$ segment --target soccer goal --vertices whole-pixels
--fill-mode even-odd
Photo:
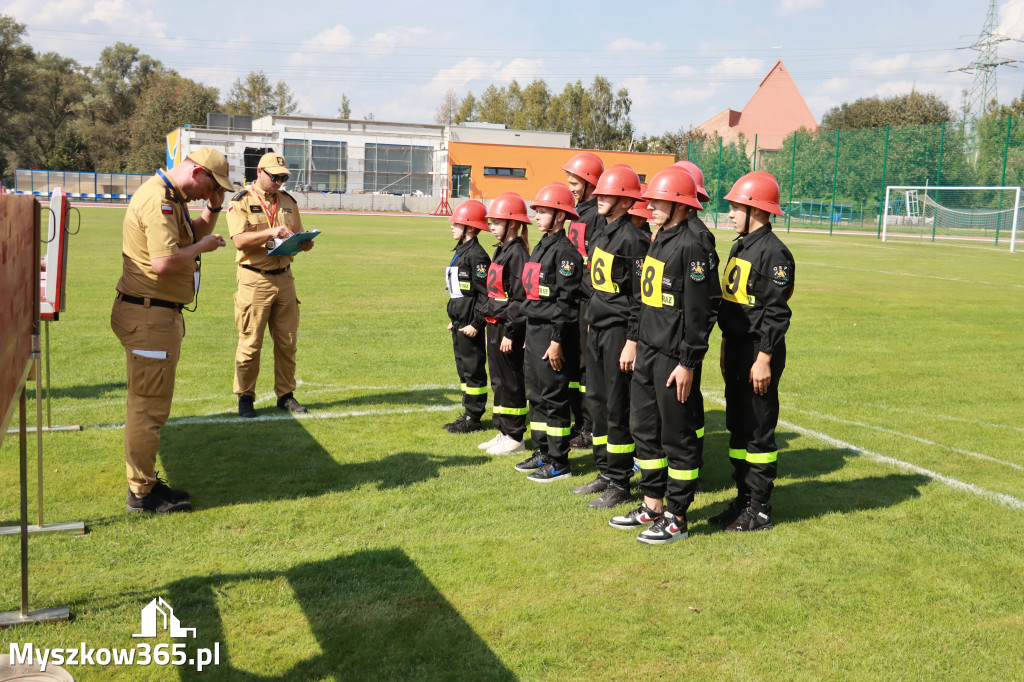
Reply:
[[[883,209],[882,240],[895,239],[988,241],[999,245],[1009,242],[1010,252],[1015,251],[1020,210],[1021,190],[1020,186],[1008,187],[887,186]]]

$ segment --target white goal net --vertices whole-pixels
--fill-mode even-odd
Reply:
[[[1015,251],[1020,213],[1021,187],[952,187],[930,186],[888,186],[884,200],[882,226],[882,240],[901,238],[933,241],[940,240],[958,240],[991,242],[997,245],[1009,244],[1010,251]]]

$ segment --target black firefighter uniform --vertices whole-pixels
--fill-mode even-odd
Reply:
[[[449,296],[447,312],[452,325],[452,340],[456,366],[463,395],[462,403],[466,414],[479,420],[485,411],[487,396],[486,346],[484,306],[487,300],[486,281],[490,260],[485,251],[476,238],[457,244],[455,254],[446,271],[446,286]],[[458,330],[467,325],[471,325],[479,332],[472,339]]]

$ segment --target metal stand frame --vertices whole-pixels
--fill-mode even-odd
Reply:
[[[27,458],[26,391],[23,382],[19,402],[20,502],[20,512],[21,554],[20,558],[21,574],[21,606],[19,611],[15,611],[0,613],[0,628],[29,623],[67,621],[70,617],[69,607],[56,607],[34,610],[28,610],[28,535]]]

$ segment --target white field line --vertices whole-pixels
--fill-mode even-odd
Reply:
[[[780,392],[780,395],[789,396],[800,399],[813,400],[825,400],[842,404],[900,413],[946,421],[960,422],[982,427],[1004,429],[1024,433],[1024,428],[1010,425],[952,416],[948,415],[924,412],[882,405],[837,399],[826,396],[814,396],[788,392]]]
[[[868,456],[872,460],[906,471],[923,475],[954,489],[964,491],[995,502],[1019,511],[1024,511],[1024,500],[1005,494],[989,490],[892,457],[880,454],[830,436],[824,433],[803,427],[784,420],[779,420],[779,424],[798,433],[821,441],[832,446]],[[724,399],[711,396],[706,396],[713,401],[721,405],[725,405]]]
[[[416,413],[451,412],[461,409],[461,405],[453,403],[449,405],[440,405],[412,408],[373,409],[336,412],[327,412],[315,411],[300,415],[295,415],[283,412],[278,414],[262,415],[252,419],[243,420],[234,414],[222,414],[176,418],[168,420],[167,426],[205,424],[242,424],[291,420],[304,421],[309,420],[349,418],[353,417],[399,415]],[[124,423],[94,426],[89,430],[119,430],[124,428]]]
[[[861,272],[932,279],[952,282],[987,285],[990,286],[1024,288],[1024,284],[1004,283],[999,283],[983,281],[944,277],[911,273],[859,268],[805,261],[801,261],[801,265],[810,265],[828,268],[840,269]]]
[[[1024,472],[1024,466],[999,459],[989,455],[965,450],[933,441],[918,436],[897,431],[884,427],[841,418],[826,414],[797,408],[787,407],[788,410],[827,420],[868,429],[914,441],[933,447],[1006,466]]]

